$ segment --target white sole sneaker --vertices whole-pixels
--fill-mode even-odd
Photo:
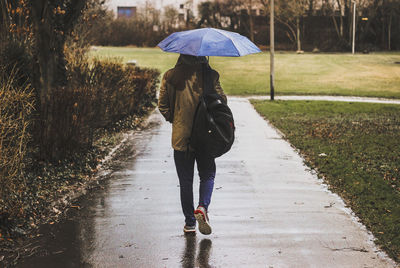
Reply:
[[[185,225],[183,229],[184,233],[187,234],[195,234],[196,232],[195,226],[187,226]]]
[[[202,210],[197,209],[194,214],[195,217],[198,223],[199,230],[202,234],[207,235],[211,234],[212,230],[212,229],[206,217],[206,216]]]

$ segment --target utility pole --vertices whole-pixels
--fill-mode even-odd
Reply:
[[[270,0],[271,5],[270,6],[270,100],[274,101],[274,0]]]
[[[356,24],[355,26],[356,20],[356,1],[353,1],[353,28],[352,45],[352,54],[355,54],[355,38]]]

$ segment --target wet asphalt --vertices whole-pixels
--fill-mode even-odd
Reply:
[[[395,267],[394,263],[374,247],[373,238],[357,220],[339,197],[328,191],[326,186],[304,165],[301,157],[276,131],[259,116],[245,98],[230,98],[230,104],[236,120],[237,138],[231,151],[217,160],[217,173],[212,201],[209,212],[213,233],[208,236],[200,234],[189,236],[183,235],[184,219],[180,208],[179,187],[173,160],[173,152],[170,145],[171,127],[156,110],[150,118],[151,127],[130,137],[128,147],[119,159],[114,161],[110,178],[102,182],[100,187],[75,203],[67,220],[57,224],[42,227],[41,255],[26,259],[18,267]],[[199,180],[196,176],[194,185],[197,198]]]

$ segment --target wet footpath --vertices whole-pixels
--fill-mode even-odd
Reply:
[[[279,135],[277,131],[258,115],[245,98],[229,98],[230,104],[236,120],[237,138],[231,151],[217,160],[217,173],[212,201],[209,214],[213,232],[209,237],[198,233],[194,236],[184,236],[182,231],[184,223],[179,200],[179,187],[173,160],[173,152],[170,145],[171,126],[162,120],[161,116],[156,110],[150,117],[153,126],[131,137],[131,148],[124,159],[116,161],[111,177],[96,190],[77,202],[75,212],[66,220],[43,230],[43,256],[26,259],[18,267],[218,267],[396,267],[394,263],[375,247],[373,238],[357,220],[339,197],[329,192],[321,180],[303,164],[303,160],[291,146]],[[198,176],[194,184],[197,201]]]

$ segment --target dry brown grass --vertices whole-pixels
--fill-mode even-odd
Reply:
[[[30,116],[34,108],[33,94],[29,85],[22,87],[15,86],[15,72],[12,73],[10,77],[6,77],[4,70],[0,69],[0,185],[0,208],[10,208],[16,205],[11,203],[9,198],[5,198],[11,193],[17,194],[24,190],[25,184],[20,181],[22,178],[21,173],[24,167],[24,158],[27,150],[26,150],[30,137],[28,129],[32,123],[32,119]],[[18,211],[8,210],[18,215]]]

